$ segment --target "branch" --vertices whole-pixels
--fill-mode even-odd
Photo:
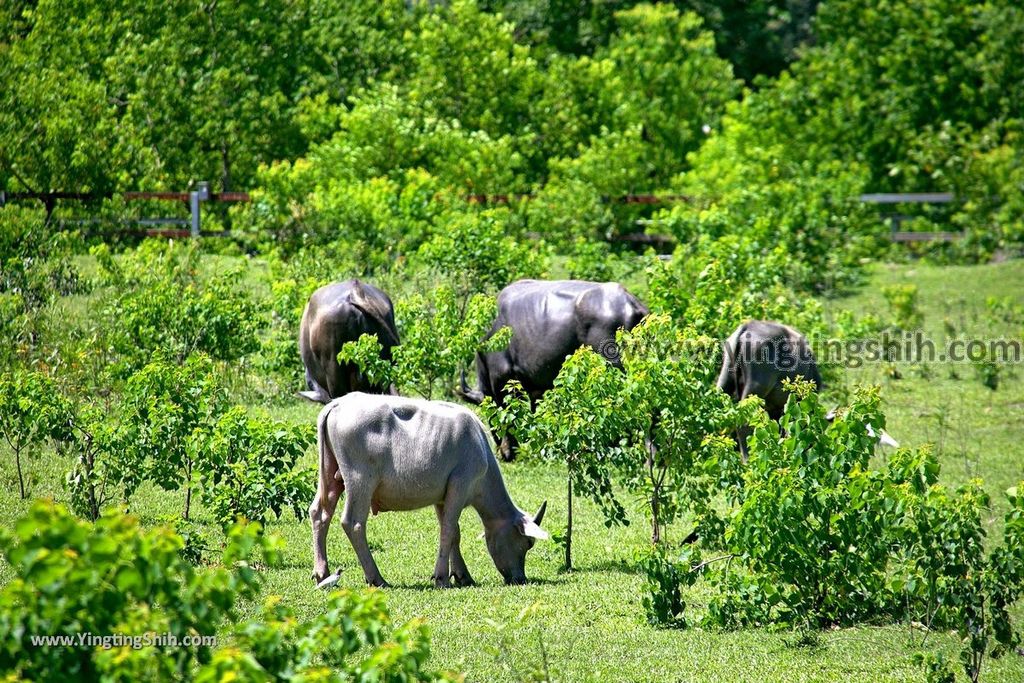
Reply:
[[[14,165],[10,163],[6,155],[0,155],[0,160],[2,160],[3,164],[22,185],[31,193],[38,193],[18,172]]]
[[[691,572],[695,572],[699,571],[709,564],[720,561],[725,560],[730,560],[738,556],[732,553],[707,560],[706,560],[691,568]]]

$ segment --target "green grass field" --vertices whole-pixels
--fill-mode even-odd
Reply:
[[[907,626],[863,627],[824,631],[815,645],[797,645],[795,634],[761,629],[730,632],[656,629],[646,623],[640,601],[642,578],[631,567],[631,556],[650,539],[640,501],[631,500],[633,525],[606,530],[595,507],[577,500],[574,542],[575,571],[561,574],[562,551],[552,542],[540,542],[527,558],[528,586],[504,587],[478,535],[482,528],[471,508],[463,516],[463,552],[479,587],[442,591],[429,587],[438,534],[433,510],[371,517],[367,533],[382,573],[394,587],[387,590],[389,607],[397,622],[420,616],[431,626],[433,666],[465,671],[469,681],[513,681],[526,679],[533,669],[546,667],[554,681],[921,681],[924,673],[910,660],[913,653],[921,650],[922,633]],[[946,483],[957,484],[980,475],[993,499],[990,523],[996,528],[1003,509],[1002,491],[1024,478],[1024,395],[1021,373],[1004,371],[998,391],[987,389],[968,365],[901,366],[902,379],[891,379],[880,363],[849,371],[847,381],[881,383],[888,417],[888,430],[906,446],[935,442]],[[880,286],[911,281],[919,285],[925,330],[939,339],[945,315],[975,316],[989,296],[1008,297],[1024,305],[1024,261],[971,267],[876,265],[866,286],[853,296],[826,302],[827,309],[886,313]],[[308,522],[285,517],[270,526],[287,540],[284,566],[266,572],[266,594],[279,594],[302,615],[313,615],[327,598],[310,584],[311,542]],[[544,526],[553,530],[565,526],[564,469],[522,462],[502,466],[515,503],[532,513],[545,498],[550,505]],[[50,452],[27,462],[34,497],[68,498],[62,484],[67,464]],[[143,487],[133,501],[132,510],[148,525],[181,509],[183,495]],[[332,568],[342,568],[342,587],[361,588],[363,576],[339,524],[333,525],[328,544]],[[0,460],[0,525],[10,525],[29,505],[19,499],[12,457]],[[284,396],[278,403],[260,406],[275,417],[312,425],[320,407]],[[986,664],[983,681],[1011,683],[1024,680],[1024,657],[1015,654]],[[958,642],[948,633],[931,633],[924,649],[943,648],[955,662]],[[686,598],[698,608],[707,597],[699,583]],[[667,531],[671,541],[690,529],[685,520]],[[213,525],[200,506],[196,518],[214,534]],[[10,568],[0,562],[0,585],[11,579]],[[245,608],[254,617],[260,608],[254,603]],[[1020,339],[1021,329],[1000,331]],[[315,462],[312,447],[306,455],[309,465]]]

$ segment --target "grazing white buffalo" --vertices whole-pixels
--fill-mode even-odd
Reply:
[[[319,481],[317,494],[309,510],[313,531],[314,581],[329,584],[326,542],[329,525],[343,490],[346,494],[341,522],[363,569],[368,585],[386,586],[367,544],[366,527],[369,512],[412,510],[434,505],[440,525],[440,545],[432,579],[436,587],[448,587],[453,577],[457,586],[474,584],[461,554],[459,520],[463,508],[473,506],[483,522],[487,547],[495,565],[507,584],[525,583],[525,555],[537,540],[549,537],[540,527],[547,503],[533,518],[514,505],[507,491],[482,422],[469,410],[452,403],[355,392],[327,403],[318,417]]]

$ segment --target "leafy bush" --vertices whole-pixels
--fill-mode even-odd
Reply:
[[[567,468],[567,508],[568,519],[565,537],[565,569],[572,569],[572,501],[574,491],[590,498],[601,510],[606,526],[629,523],[625,509],[615,495],[613,477],[624,465],[618,461],[626,455],[616,446],[613,435],[621,432],[624,415],[616,409],[622,380],[618,373],[607,371],[607,361],[587,346],[567,358],[554,384],[539,403],[533,420],[518,429],[523,455],[535,454],[542,458],[565,463]],[[512,394],[507,396],[503,410],[507,414],[529,415],[529,399],[522,395]]]
[[[183,518],[189,519],[193,487],[196,482],[207,441],[219,416],[229,409],[226,393],[214,374],[211,362],[205,356],[193,356],[180,365],[158,352],[156,359],[126,381],[122,409],[124,447],[134,453],[134,461],[139,464],[125,484],[128,497],[144,478],[169,491],[185,488]]]
[[[639,268],[642,262],[631,253],[616,253],[608,243],[579,239],[572,246],[565,264],[568,278],[601,282],[622,282],[635,270]]]
[[[882,287],[882,294],[889,306],[893,319],[894,326],[899,330],[910,331],[919,329],[923,321],[923,316],[918,303],[918,287],[913,284],[894,284]]]
[[[1007,491],[1011,509],[1006,515],[1002,543],[986,551],[983,515],[989,500],[976,480],[953,492],[937,482],[941,468],[929,449],[899,449],[882,470],[870,467],[876,438],[868,431],[885,425],[877,389],[859,389],[852,403],[831,422],[810,384],[798,383],[780,424],[763,419],[754,431],[748,470],[741,479],[732,478],[725,495],[731,506],[724,532],[725,554],[705,561],[691,549],[676,560],[664,555],[647,562],[650,613],[662,624],[677,618],[666,605],[679,606],[678,590],[703,575],[714,593],[702,622],[719,627],[776,623],[802,628],[863,622],[914,620],[930,628],[953,628],[962,635],[961,661],[969,678],[976,681],[985,657],[1009,652],[1020,640],[1007,610],[1024,594],[1024,504],[1017,488]],[[921,659],[937,679],[949,670],[937,657]]]
[[[461,678],[428,670],[429,640],[426,626],[417,619],[392,629],[382,593],[341,591],[331,594],[324,609],[311,619],[301,620],[275,596],[268,598],[260,619],[240,622],[240,602],[257,598],[262,582],[252,563],[280,564],[280,539],[261,533],[260,524],[236,525],[229,530],[220,565],[199,571],[182,555],[186,541],[171,528],[142,529],[134,518],[118,514],[103,515],[94,525],[74,519],[63,507],[40,501],[11,530],[0,530],[0,545],[16,576],[0,592],[0,674],[19,679],[46,681],[81,680],[221,681],[225,680],[424,681],[455,681]],[[61,644],[41,645],[34,642],[41,637],[65,639]],[[225,627],[231,635],[231,643],[217,642]],[[186,644],[184,638],[206,638],[195,645]],[[81,640],[85,635],[102,639],[92,643]]]
[[[294,469],[296,462],[314,438],[311,429],[290,426],[280,422],[262,420],[250,416],[245,409],[236,406],[220,416],[207,442],[203,445],[198,465],[203,488],[203,498],[218,521],[227,528],[238,517],[263,523],[269,509],[279,518],[284,509],[291,509],[298,520],[304,519],[308,504],[315,492],[315,471]]]
[[[0,431],[14,455],[18,480],[20,498],[25,499],[27,492],[22,465],[22,452],[34,453],[39,446],[48,439],[56,439],[66,432],[69,409],[56,384],[48,375],[33,370],[13,369],[0,375]]]
[[[213,654],[212,660],[196,677],[197,683],[231,680],[288,680],[292,679],[334,681],[384,681],[397,683],[409,681],[460,681],[462,677],[431,671],[426,665],[429,655],[429,638],[427,626],[417,618],[395,628],[386,636],[391,620],[385,605],[384,594],[378,591],[355,592],[338,590],[330,595],[325,606],[312,620],[299,620],[293,611],[274,596],[267,600],[261,618],[241,625],[235,629],[236,647],[220,649]]]
[[[489,330],[496,313],[495,297],[478,294],[460,302],[453,287],[441,285],[427,295],[415,294],[400,300],[396,305],[396,319],[402,343],[392,349],[392,360],[390,364],[380,358],[380,344],[375,335],[362,335],[358,341],[345,343],[338,355],[340,362],[354,362],[370,380],[386,384],[393,382],[402,393],[413,392],[429,399],[438,393],[443,396],[455,396],[460,371],[469,365],[477,351],[486,348],[498,348],[508,343],[508,334],[497,334],[484,344],[481,340]]]
[[[810,392],[810,384],[797,388],[801,400],[790,400],[780,424],[768,420],[754,429],[748,472],[725,531],[726,547],[751,574],[740,579],[753,587],[746,602],[731,597],[738,592],[729,586],[730,598],[714,600],[709,608],[710,618],[723,624],[757,622],[769,611],[773,620],[795,625],[816,626],[867,619],[896,606],[886,585],[890,537],[899,490],[888,484],[895,478],[868,469],[876,440],[866,427],[885,428],[877,392],[861,392],[849,408],[830,424],[817,395]],[[732,576],[712,569],[712,582],[723,594]]]
[[[710,503],[718,483],[719,472],[729,470],[727,460],[736,458],[732,443],[722,435],[740,419],[731,401],[708,379],[717,360],[713,341],[675,327],[667,316],[654,314],[630,332],[620,332],[615,342],[597,352],[585,347],[568,358],[553,386],[538,403],[536,414],[529,426],[518,428],[524,452],[568,464],[570,502],[573,489],[592,499],[601,509],[607,525],[627,522],[625,510],[614,493],[613,480],[619,479],[648,502],[654,544],[660,542],[662,527],[689,506],[702,527],[715,528]],[[501,423],[510,415],[526,414],[513,406],[526,400],[512,395],[501,411],[488,410],[488,417]],[[622,371],[607,362],[621,362]],[[571,528],[566,534],[571,548]],[[567,550],[567,567],[572,564]]]
[[[95,525],[75,519],[63,507],[46,502],[35,502],[26,516],[3,534],[3,552],[16,576],[0,593],[0,671],[30,680],[57,680],[72,677],[78,680],[185,680],[191,678],[194,666],[211,661],[211,646],[185,647],[179,644],[185,637],[214,636],[225,621],[237,619],[236,601],[257,596],[260,578],[248,563],[255,553],[267,561],[276,561],[280,551],[270,537],[258,533],[258,524],[231,529],[221,567],[200,573],[181,557],[182,539],[166,528],[143,530],[134,518],[115,514],[102,517]],[[80,634],[106,635],[127,634],[168,634],[178,639],[179,646],[152,644],[136,649],[124,643],[107,648],[94,644],[79,645]],[[31,639],[41,636],[68,637],[70,646],[38,646]]]
[[[202,352],[217,360],[227,361],[236,360],[258,348],[257,335],[261,322],[257,305],[240,283],[241,270],[237,268],[202,279],[198,271],[198,257],[195,246],[184,247],[150,241],[131,253],[115,258],[104,245],[93,249],[101,269],[102,282],[111,288],[105,296],[103,315],[112,334],[111,345],[120,358],[119,365],[124,374],[141,368],[159,349],[181,364],[193,353]]]
[[[89,403],[76,406],[71,416],[67,433],[63,438],[62,448],[74,459],[66,478],[72,510],[92,521],[96,520],[110,503],[120,499],[126,506],[139,481],[144,462],[142,453],[124,441],[129,431],[109,419],[109,407]]]
[[[693,583],[698,573],[690,571],[689,553],[685,551],[679,559],[669,557],[670,550],[663,544],[655,544],[645,551],[638,553],[637,565],[644,575],[646,583],[646,590],[641,600],[649,623],[656,626],[681,627],[686,626],[685,615],[686,604],[683,598],[682,588]]]
[[[5,340],[10,340],[0,350],[0,361],[13,360],[16,355],[24,355],[28,347],[35,346],[44,328],[43,318],[47,308],[57,297],[86,291],[89,284],[79,273],[71,258],[75,240],[74,236],[55,227],[55,223],[47,220],[44,212],[15,206],[0,208],[0,332]]]
[[[42,211],[12,206],[0,210],[0,291],[18,294],[25,311],[38,311],[55,298],[82,291],[87,284],[81,277],[71,258],[75,244],[75,236],[56,227],[55,222],[48,221]]]
[[[701,334],[718,339],[726,339],[740,323],[750,319],[780,320],[800,330],[808,336],[823,329],[823,316],[820,302],[799,293],[799,264],[783,246],[770,246],[754,238],[734,235],[712,236],[699,235],[678,247],[671,260],[652,260],[647,270],[649,294],[648,302],[653,311],[665,313]]]
[[[274,252],[269,260],[271,284],[269,298],[263,302],[269,318],[269,324],[260,341],[260,349],[253,366],[259,371],[259,378],[269,386],[269,395],[277,397],[291,393],[295,388],[304,386],[304,368],[297,347],[297,334],[304,309],[311,295],[319,288],[334,280],[343,280],[361,273],[350,250],[338,244],[302,249],[288,259],[281,258],[280,252]]]
[[[507,234],[510,216],[507,208],[472,212],[446,214],[438,219],[439,229],[433,237],[421,246],[417,254],[417,260],[438,272],[454,288],[459,299],[464,300],[474,293],[493,293],[514,281],[525,277],[534,278],[542,275],[546,267],[543,251],[536,246],[522,242]]]

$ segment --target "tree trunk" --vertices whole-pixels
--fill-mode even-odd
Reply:
[[[98,519],[100,511],[95,489],[95,484],[93,479],[94,465],[94,457],[91,450],[87,450],[86,459],[87,471],[87,475],[89,479],[88,492],[91,521],[95,522]],[[89,449],[89,444],[86,448]]]
[[[659,523],[660,507],[660,492],[661,484],[659,479],[655,477],[655,460],[656,448],[653,437],[653,427],[654,421],[653,419],[651,429],[645,437],[645,444],[647,452],[647,460],[645,464],[648,470],[652,488],[652,492],[650,502],[652,517],[652,543],[657,545],[660,541],[660,527]]]
[[[16,466],[19,484],[20,498],[25,500],[26,496],[22,467],[20,457],[20,449],[15,449]]]
[[[572,545],[572,524],[573,520],[572,507],[572,484],[571,474],[567,476],[567,520],[565,550],[565,571],[572,571],[571,549]]]
[[[229,149],[226,141],[222,141],[221,148],[222,176],[221,180],[222,192],[226,192],[230,191],[230,174]]]
[[[186,464],[186,479],[185,502],[183,518],[186,522],[189,520],[191,497],[192,492],[191,487],[191,463],[189,460]]]
[[[655,486],[653,492],[651,500],[652,520],[652,543],[656,544],[660,543],[659,507],[659,487]]]

